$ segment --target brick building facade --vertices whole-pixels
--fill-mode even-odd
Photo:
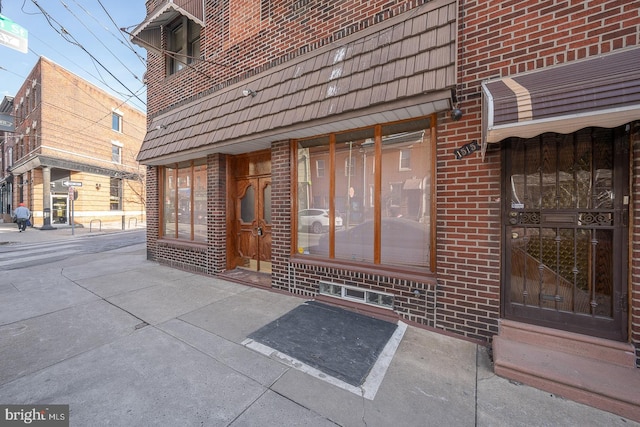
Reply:
[[[640,109],[638,78],[640,3],[613,1],[431,1],[361,2],[169,1],[147,1],[147,18],[132,32],[132,40],[148,50],[148,132],[138,158],[147,168],[148,258],[182,268],[243,281],[442,331],[487,344],[497,339],[505,350],[518,325],[532,325],[528,335],[551,342],[554,329],[597,347],[611,343],[631,367],[638,363],[632,355],[640,340],[640,266],[633,256],[638,250],[638,148]]]
[[[3,144],[3,184],[2,213],[5,221],[10,221],[11,214],[21,201],[32,211],[34,226],[44,228],[69,225],[73,217],[74,225],[113,228],[129,227],[145,221],[145,193],[144,170],[135,160],[146,130],[146,115],[64,69],[48,59],[41,57],[14,98],[11,113],[15,120],[15,133],[5,133]],[[76,187],[72,196],[69,187],[69,182]]]

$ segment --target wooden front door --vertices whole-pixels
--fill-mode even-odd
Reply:
[[[264,153],[260,153],[253,156],[246,155],[236,158],[230,162],[233,178],[230,186],[232,211],[229,212],[232,232],[230,237],[232,241],[228,243],[229,269],[244,268],[254,271],[271,273],[271,235],[272,231],[271,210],[271,180],[270,175],[264,172],[270,172],[270,158],[266,158]]]
[[[514,138],[505,143],[505,170],[503,215],[504,249],[503,278],[503,310],[506,318],[622,341],[627,338],[627,283],[629,180],[629,139],[623,128],[613,129],[587,128],[570,135],[547,134],[527,140]]]

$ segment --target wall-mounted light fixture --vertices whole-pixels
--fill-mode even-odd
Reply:
[[[167,128],[167,126],[165,125],[159,125],[155,127],[155,130],[163,130]]]
[[[101,184],[99,183],[97,183],[95,184],[96,190],[100,190],[101,186]]]
[[[451,111],[451,119],[454,121],[458,121],[462,118],[463,114],[462,110],[457,107]]]
[[[249,89],[247,88],[242,91],[243,96],[248,97],[248,96],[255,97],[257,94],[257,92],[251,89]]]

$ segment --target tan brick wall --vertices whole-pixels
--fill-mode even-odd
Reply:
[[[79,225],[89,226],[92,220],[101,220],[104,227],[121,228],[124,213],[126,226],[143,223],[146,219],[144,212],[145,190],[144,180],[123,180],[123,211],[114,212],[110,210],[110,182],[106,170],[113,174],[144,174],[144,169],[135,160],[146,131],[146,115],[118,99],[45,58],[41,58],[15,97],[30,108],[19,107],[20,118],[17,123],[17,134],[29,135],[28,149],[14,149],[14,167],[25,164],[30,159],[37,156],[60,159],[61,164],[79,164],[88,172],[80,172],[72,167],[69,179],[83,184],[78,190],[79,198],[74,203],[75,222]],[[34,215],[34,225],[39,226],[43,225],[43,184],[42,169],[36,168],[23,175],[30,183],[14,192],[14,207],[20,199],[20,192]],[[123,116],[122,133],[112,130],[112,111],[116,111]],[[112,146],[114,141],[122,147],[122,160],[119,164],[112,161]]]

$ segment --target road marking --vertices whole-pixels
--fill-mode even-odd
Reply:
[[[0,267],[2,267],[14,264],[23,264],[27,262],[39,260],[45,260],[48,258],[58,258],[64,256],[81,252],[81,250],[75,249],[68,250],[58,251],[32,256],[25,256],[19,255],[10,257],[10,260],[6,257],[0,257],[0,259],[7,259],[4,261],[0,261]],[[15,253],[10,253],[10,255],[15,255]]]

